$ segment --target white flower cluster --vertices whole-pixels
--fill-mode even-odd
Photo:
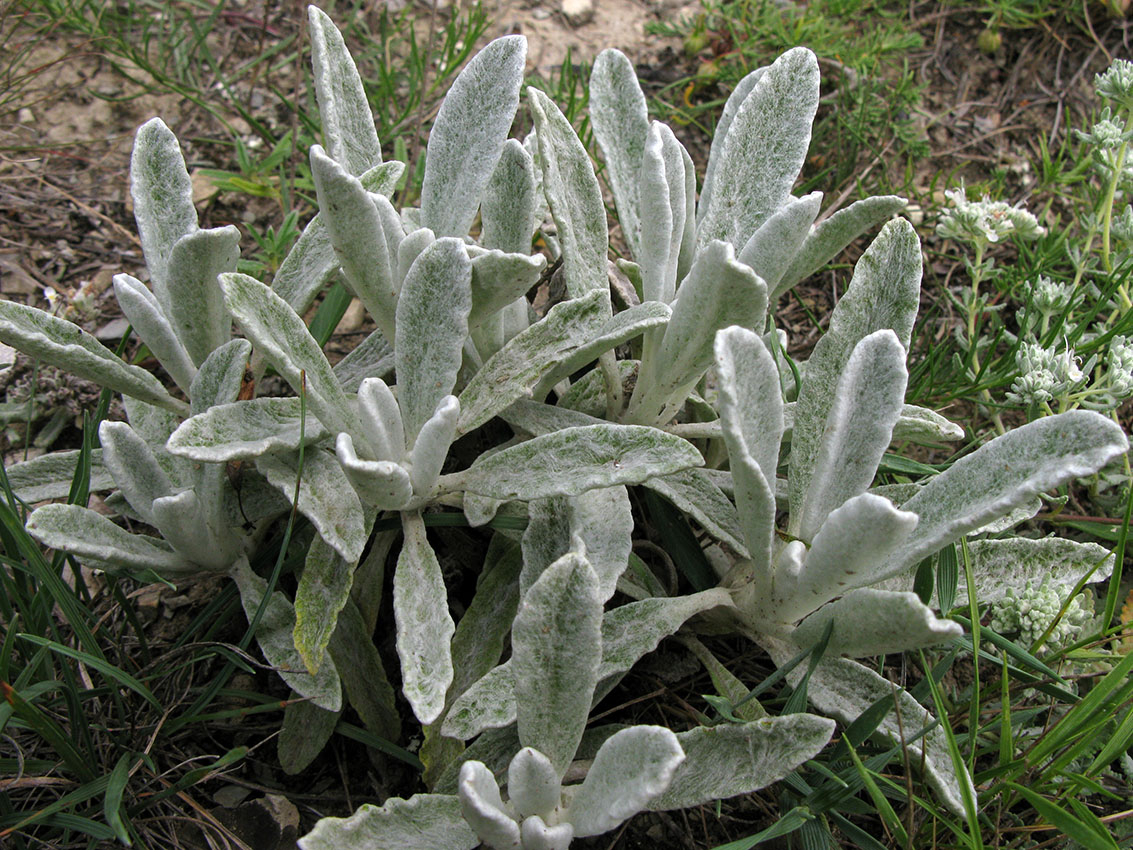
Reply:
[[[1013,589],[1008,589],[1006,597],[992,603],[990,627],[1001,635],[1016,635],[1018,643],[1025,647],[1030,647],[1043,635],[1062,609],[1063,601],[1056,586],[1046,582],[1037,587],[1030,581],[1019,594]],[[1091,615],[1082,605],[1083,595],[1079,595],[1070,600],[1064,614],[1052,631],[1044,646],[1044,651],[1056,651],[1069,645],[1077,639]]]
[[[1133,109],[1133,62],[1123,59],[1116,59],[1106,71],[1095,76],[1095,85],[1098,96],[1117,103],[1128,109]]]
[[[1102,150],[1111,150],[1119,148],[1123,142],[1128,140],[1128,135],[1125,123],[1120,117],[1113,116],[1110,109],[1106,106],[1089,132],[1075,131],[1076,136],[1082,141],[1093,145]]]
[[[1013,206],[1001,201],[992,201],[986,194],[981,201],[968,201],[965,188],[961,186],[957,189],[945,191],[945,196],[952,207],[943,211],[936,233],[943,238],[950,238],[975,243],[996,243],[1011,236],[1028,240],[1036,239],[1047,232],[1031,213],[1019,206]]]
[[[1133,396],[1133,343],[1125,337],[1114,337],[1110,344],[1107,354],[1107,378],[1110,391],[1119,399],[1125,399]]]
[[[1048,402],[1071,391],[1085,379],[1073,350],[1068,348],[1060,352],[1053,348],[1047,348],[1035,343],[1023,343],[1016,356],[1016,364],[1020,374],[1015,380],[1006,396],[1013,402],[1026,405]]]

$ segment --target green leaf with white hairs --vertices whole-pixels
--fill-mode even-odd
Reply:
[[[362,506],[341,467],[332,456],[322,450],[313,449],[304,451],[297,509],[312,522],[321,537],[329,544],[349,563],[356,563],[362,554],[367,538]],[[258,456],[256,460],[257,469],[290,501],[294,502],[296,482],[299,470],[299,452],[277,452]]]
[[[171,396],[154,376],[144,369],[127,364],[93,337],[71,322],[57,318],[41,310],[0,299],[0,342],[8,344],[22,352],[92,382],[179,414],[187,413],[187,405]]]
[[[799,573],[780,572],[775,576],[774,592],[766,603],[765,615],[784,623],[795,622],[824,604],[852,588],[872,585],[882,578],[881,568],[889,554],[911,535],[918,522],[916,514],[898,509],[886,498],[870,493],[863,493],[846,501],[830,513],[814,538],[807,554],[804,567]]]
[[[726,543],[744,558],[748,555],[743,539],[744,532],[735,506],[712,480],[705,475],[704,470],[693,468],[662,477],[654,477],[647,480],[644,485],[660,494],[698,523],[715,538]]]
[[[949,810],[958,815],[964,812],[959,784],[967,784],[973,799],[976,795],[967,772],[957,774],[953,765],[944,731],[937,726],[912,743],[906,743],[926,727],[937,723],[937,719],[930,713],[908,692],[864,666],[850,659],[829,657],[823,659],[808,677],[807,694],[810,703],[820,710],[849,724],[880,699],[895,699],[899,704],[899,712],[891,711],[882,718],[876,730],[895,742],[908,748],[911,764],[922,772],[925,779]],[[779,646],[773,654],[778,663],[784,663],[795,650]],[[805,671],[799,666],[788,677],[792,684],[796,684]]]
[[[505,809],[498,784],[491,771],[483,764],[477,761],[467,761],[461,765],[457,792],[464,818],[486,845],[493,848],[513,848],[527,846],[521,838],[520,825]],[[531,846],[544,846],[539,843]]]
[[[589,156],[570,123],[554,103],[543,93],[529,86],[528,98],[539,146],[544,192],[548,200],[562,250],[563,271],[568,294],[572,298],[579,298],[594,290],[608,291],[608,226],[600,188]]]
[[[156,499],[151,506],[155,525],[166,540],[180,553],[209,570],[221,572],[227,571],[234,561],[242,555],[243,547],[239,536],[223,525],[221,505],[204,505],[195,490],[184,490],[173,495]],[[210,527],[210,520],[215,524]]]
[[[714,170],[712,187],[698,230],[698,244],[703,247],[717,238],[738,247],[743,246],[762,224],[787,201],[806,157],[819,95],[819,69],[814,53],[804,48],[794,48],[781,55],[761,76],[735,113],[725,136],[719,159]]]
[[[481,843],[480,839],[464,820],[459,799],[450,795],[418,794],[408,799],[388,798],[381,808],[365,803],[349,818],[321,818],[313,830],[298,841],[301,850],[373,850],[385,847],[400,850],[471,850]]]
[[[232,320],[226,309],[217,281],[218,274],[235,271],[239,254],[240,233],[236,227],[230,226],[195,231],[176,241],[170,253],[166,284],[170,306],[166,316],[195,364],[201,365],[212,351],[228,342],[231,338]]]
[[[595,137],[606,161],[606,175],[613,193],[623,234],[632,256],[640,257],[639,242],[638,184],[644,148],[650,127],[646,102],[632,65],[625,55],[614,49],[606,49],[595,59],[590,78],[590,118]]]
[[[319,201],[320,213],[336,255],[349,285],[387,339],[393,339],[397,301],[396,260],[390,253],[380,214],[374,199],[357,178],[353,176],[339,163],[325,153],[319,145],[313,145],[310,152],[311,171]]]
[[[342,712],[329,712],[303,700],[297,692],[292,691],[285,709],[276,746],[279,763],[285,774],[292,776],[302,772],[317,758],[331,738]]]
[[[786,289],[779,285],[791,262],[804,242],[819,212],[822,196],[822,192],[813,192],[800,198],[789,198],[783,206],[764,221],[762,225],[753,233],[739,253],[739,261],[749,265],[768,285],[770,302],[773,306],[779,297]]]
[[[427,539],[423,521],[419,513],[402,513],[402,522],[405,538],[395,571],[393,604],[397,627],[396,646],[402,669],[403,691],[421,724],[433,723],[444,709],[446,693],[454,677],[450,643],[456,628],[448,609],[447,593],[439,563]]]
[[[387,461],[371,461],[358,457],[351,436],[341,432],[336,439],[335,450],[338,461],[350,482],[363,502],[379,510],[401,510],[409,505],[413,496],[413,487],[409,472],[397,462]]]
[[[650,802],[646,808],[655,811],[687,808],[759,790],[781,779],[819,753],[830,739],[835,729],[834,721],[803,712],[780,717],[766,718],[738,725],[730,724],[696,728],[676,735],[686,758],[673,777],[667,791]]]
[[[530,153],[516,139],[508,139],[504,143],[499,160],[485,188],[481,202],[481,227],[480,244],[491,250],[522,254],[530,251],[537,207],[535,163]]]
[[[339,31],[328,16],[312,4],[307,8],[315,86],[324,138],[330,154],[353,174],[359,175],[382,161],[381,146],[359,73]]]
[[[167,273],[173,246],[182,237],[198,229],[197,214],[192,201],[192,185],[177,138],[159,118],[153,118],[141,126],[136,133],[131,158],[130,179],[135,218],[154,293],[166,316],[171,316],[173,305],[167,287]]]
[[[774,478],[768,479],[743,444],[736,444],[731,451],[729,461],[732,474],[733,492],[745,542],[750,555],[750,568],[754,583],[747,590],[760,596],[767,593],[767,583],[771,576],[772,557],[775,550],[776,527],[775,522],[777,508]]]
[[[830,406],[814,466],[814,471],[802,503],[797,509],[802,514],[797,520],[797,536],[809,543],[817,533],[828,514],[849,499],[862,493],[872,484],[879,464],[892,439],[892,431],[901,413],[907,380],[904,349],[891,329],[882,329],[863,338],[854,348],[838,381],[834,398]]]
[[[290,304],[300,315],[305,314],[324,287],[340,274],[340,262],[336,253],[323,214],[317,214],[307,225],[274,276],[272,284],[273,291]],[[389,197],[395,189],[405,167],[404,163],[394,160],[373,167],[358,178],[378,207],[380,219],[385,205],[371,196],[377,194]],[[386,227],[387,245],[391,235]]]
[[[893,429],[893,441],[907,440],[922,445],[935,445],[945,442],[964,439],[964,428],[930,409],[910,404],[903,404],[899,418]]]
[[[315,539],[308,550],[299,579],[294,602],[296,621],[293,635],[294,643],[308,672],[316,674],[327,653],[327,649],[340,612],[349,598],[355,564],[348,562],[320,537]]]
[[[905,198],[889,195],[872,197],[857,201],[846,208],[838,211],[810,229],[807,237],[782,275],[776,287],[776,294],[781,294],[820,269],[855,239],[867,230],[887,220],[904,209],[908,203]]]
[[[512,724],[516,718],[515,680],[511,659],[494,667],[468,687],[453,701],[442,723],[441,731],[446,736],[466,741],[475,737],[486,729],[500,729]]]
[[[1075,478],[1091,475],[1114,458],[1128,450],[1128,441],[1120,426],[1096,412],[1079,410],[1039,419],[999,437],[954,463],[951,467],[932,479],[901,507],[918,515],[920,520],[914,533],[887,559],[881,576],[893,575],[913,566],[925,557],[1036,496]]]
[[[713,361],[713,348],[716,332],[732,324],[750,328],[762,327],[766,317],[767,299],[766,286],[748,267],[737,262],[731,245],[714,241],[700,252],[689,274],[683,282],[670,319],[658,346],[642,363],[637,384],[625,415],[632,421],[649,424],[664,421],[673,415]]]
[[[113,285],[117,302],[123,314],[137,335],[182,390],[188,392],[196,373],[196,367],[191,358],[164,314],[155,297],[146,286],[129,275],[121,274],[113,276]]]
[[[511,665],[515,679],[516,717],[520,740],[547,756],[561,778],[573,759],[584,730],[602,656],[601,630],[602,612],[598,578],[585,558],[575,553],[568,553],[546,569],[521,599],[513,625]]]
[[[697,209],[697,226],[709,207],[715,181],[715,175],[730,127],[739,109],[760,79],[767,72],[767,65],[753,70],[740,80],[727,99],[714,131]]]
[[[604,424],[602,419],[571,409],[528,400],[521,400],[516,402],[502,412],[501,417],[517,431],[534,436],[549,434],[564,428],[598,424]]]
[[[242,387],[252,350],[251,344],[245,339],[233,339],[212,352],[201,366],[190,388],[191,415],[196,416],[215,406],[236,402]]]
[[[668,788],[676,772],[686,757],[676,735],[669,730],[658,726],[638,725],[617,732],[603,743],[588,772],[585,780],[572,796],[566,820],[573,825],[576,837],[597,835],[610,831],[645,808]]]
[[[886,225],[857,263],[849,286],[832,313],[828,330],[818,342],[809,360],[795,409],[789,479],[792,533],[796,534],[802,518],[801,507],[815,469],[829,412],[835,401],[837,384],[855,346],[870,333],[887,328],[895,333],[903,348],[907,351],[919,303],[922,264],[919,240],[911,225],[902,219]]]
[[[648,131],[640,163],[637,195],[640,223],[637,235],[638,248],[633,255],[640,267],[642,300],[669,303],[675,295],[676,283],[676,255],[679,250],[679,240],[683,232],[683,222],[675,219],[685,211],[674,209],[671,193],[683,189],[683,172],[677,185],[672,187],[669,180],[677,177],[668,171],[660,122],[653,122]]]
[[[383,378],[394,369],[394,355],[392,347],[380,331],[373,331],[363,341],[334,366],[333,370],[344,392],[357,392],[365,379],[373,377]]]
[[[440,403],[454,388],[463,357],[463,348],[468,332],[468,317],[471,307],[471,262],[463,243],[456,238],[442,238],[430,245],[414,261],[404,281],[397,308],[397,330],[394,344],[399,403],[407,444],[413,444],[424,425],[434,414]]]
[[[116,485],[132,508],[150,525],[157,525],[151,510],[154,500],[171,495],[173,488],[169,478],[159,464],[149,445],[125,422],[103,421],[99,427],[99,439],[103,449],[103,462],[114,478]]]
[[[766,481],[773,481],[777,469],[784,425],[783,412],[784,406],[779,381],[779,371],[772,356],[757,333],[745,328],[733,326],[717,332],[714,344],[714,356],[719,388],[719,407],[722,435],[731,455],[735,447],[743,446],[758,466]],[[733,468],[733,480],[738,472]]]
[[[560,805],[562,788],[554,767],[545,755],[530,747],[523,747],[512,759],[508,766],[507,783],[509,799],[520,821],[535,814],[545,821],[550,819],[553,812]]]
[[[390,741],[399,740],[401,719],[396,703],[396,694],[386,675],[381,658],[373,640],[372,629],[366,622],[357,604],[352,599],[348,599],[339,613],[328,647],[329,653],[341,675],[343,688],[352,707],[363,721],[367,729]]]
[[[540,254],[505,253],[498,250],[492,250],[472,256],[472,305],[468,320],[469,327],[477,326],[527,293],[538,281],[546,265],[546,259]]]
[[[526,38],[513,35],[495,39],[473,57],[453,82],[441,105],[429,135],[421,194],[421,222],[439,237],[465,237],[471,227],[485,189],[493,175],[517,111],[526,58]]]
[[[311,415],[302,423],[300,399],[266,397],[217,405],[184,421],[171,436],[167,445],[168,451],[177,456],[210,463],[218,463],[256,458],[266,453],[297,450],[301,444],[312,445],[326,438],[330,433]]]
[[[622,484],[638,484],[656,475],[665,475],[704,463],[695,446],[682,439],[645,426],[602,424],[568,428],[530,440],[487,457],[481,457],[466,471],[455,475],[464,489],[500,500],[528,500],[557,495],[577,495],[588,490]]]
[[[29,504],[52,499],[66,498],[70,491],[80,454],[78,450],[49,453],[30,460],[14,464],[6,469],[8,479],[15,496]],[[90,456],[90,469],[89,488],[91,492],[110,490],[116,486],[112,474],[103,462],[101,449],[94,449]]]
[[[293,635],[295,620],[294,608],[283,593],[277,590],[272,592],[255,633],[255,638],[267,661],[293,689],[319,707],[329,711],[339,711],[342,706],[341,683],[335,665],[325,658],[316,675],[307,674],[300,654],[294,646]],[[237,584],[243,608],[249,621],[253,619],[267,591],[267,582],[253,571],[245,559],[241,558],[232,566],[231,573]]]
[[[474,430],[517,400],[530,395],[535,387],[551,370],[553,364],[563,361],[585,341],[596,335],[607,318],[608,297],[605,293],[593,292],[582,298],[572,299],[556,305],[549,310],[543,320],[534,324],[514,337],[484,364],[460,394],[461,416],[458,431],[463,434]]]
[[[75,555],[80,561],[99,568],[117,568],[140,571],[152,570],[168,578],[190,577],[200,573],[200,567],[179,554],[163,541],[152,537],[131,534],[105,517],[91,510],[76,505],[50,504],[37,509],[29,516],[26,527],[29,533],[46,546]]]
[[[412,265],[425,250],[438,239],[431,229],[422,227],[410,231],[400,243],[396,254],[395,273],[395,280],[403,283]]]
[[[377,459],[401,462],[406,458],[406,442],[398,400],[385,382],[379,378],[369,378],[362,381],[358,394],[358,404],[359,416],[362,422],[362,432],[369,444],[368,448]]]
[[[432,494],[454,438],[460,409],[459,402],[455,396],[447,395],[439,402],[433,416],[425,422],[414,443],[410,456],[410,475],[414,493],[418,498],[425,499]]]
[[[990,604],[1006,597],[1009,589],[1021,594],[1029,583],[1036,587],[1046,583],[1065,595],[1089,572],[1091,583],[1108,579],[1114,567],[1114,554],[1101,545],[1054,538],[1033,539],[1017,537],[1004,539],[968,541],[968,553],[971,559],[974,583],[980,604]],[[967,587],[962,583],[958,586],[956,604],[965,605],[967,597]]]
[[[957,622],[938,618],[913,592],[894,592],[869,588],[857,588],[846,593],[839,599],[826,605],[804,620],[791,634],[791,640],[803,648],[814,646],[821,640],[829,623],[833,620],[833,627],[826,650],[828,656],[846,655],[852,657],[882,655],[934,645],[959,636],[964,632]]]
[[[240,324],[244,333],[297,394],[305,395],[309,412],[333,433],[341,432],[358,433],[359,423],[321,349],[300,318],[289,305],[267,287],[247,275],[233,273],[221,275],[220,279],[228,309]]]

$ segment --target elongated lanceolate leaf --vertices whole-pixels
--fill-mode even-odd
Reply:
[[[786,289],[779,285],[792,260],[805,240],[818,213],[823,193],[813,192],[801,198],[791,198],[762,224],[752,235],[739,253],[739,261],[748,265],[765,281],[769,289],[769,299],[772,306]]]
[[[535,815],[547,820],[561,801],[561,786],[554,767],[545,755],[529,747],[523,747],[509,763],[507,783],[509,798],[520,820]]]
[[[400,510],[408,506],[413,497],[413,485],[408,471],[398,463],[390,461],[370,461],[358,457],[351,436],[341,432],[335,442],[336,457],[347,477],[364,503],[378,510]]]
[[[133,570],[152,570],[168,577],[189,576],[200,572],[200,568],[174,551],[163,541],[154,538],[131,534],[96,512],[76,505],[50,504],[36,509],[28,518],[27,531],[46,546],[76,555],[80,561],[93,561],[93,565],[99,567],[113,566]]]
[[[327,15],[313,5],[308,7],[308,17],[315,85],[322,127],[327,148],[335,159],[344,165],[351,174],[359,175],[382,161],[381,149],[375,126],[359,73],[339,31]]]
[[[698,254],[696,261],[682,284],[670,319],[656,351],[647,352],[625,417],[631,421],[646,424],[662,422],[673,415],[696,383],[713,362],[713,345],[717,331],[731,325],[761,329],[766,317],[767,299],[766,286],[748,267],[736,261],[731,244],[712,242]]]
[[[470,740],[486,729],[501,729],[515,722],[517,709],[515,690],[515,681],[511,659],[494,667],[466,689],[451,705],[441,727],[443,735],[460,740]]]
[[[450,644],[455,628],[448,607],[447,593],[438,561],[426,537],[425,527],[419,513],[402,513],[402,522],[405,539],[397,564],[394,580],[394,611],[397,624],[397,649],[402,668],[403,691],[419,721],[423,724],[433,723],[444,709],[445,696],[454,676]]]
[[[460,394],[461,414],[458,430],[462,434],[473,430],[516,401],[530,394],[535,386],[547,375],[555,363],[560,362],[573,352],[586,340],[597,334],[606,319],[609,299],[605,292],[593,292],[584,297],[568,300],[552,307],[544,318],[516,336],[486,362]]]
[[[867,230],[885,221],[905,208],[907,202],[905,198],[890,195],[870,197],[856,202],[844,209],[838,211],[811,229],[804,242],[783,274],[776,288],[777,294],[787,291],[797,283],[820,269],[852,241]]]
[[[217,282],[218,274],[235,271],[239,252],[239,231],[235,226],[229,226],[196,231],[179,239],[171,250],[167,278],[169,308],[168,319],[196,365],[201,365],[213,350],[228,342],[231,337],[232,320],[224,305],[223,297]]]
[[[921,517],[915,532],[889,558],[882,573],[886,576],[898,573],[967,533],[1004,514],[1029,499],[1074,478],[1092,474],[1110,460],[1128,450],[1128,441],[1119,425],[1097,413],[1079,410],[1040,419],[999,437],[961,459],[933,479],[901,507]]]
[[[631,533],[634,526],[628,492],[624,486],[591,490],[573,497],[561,497],[533,501],[529,506],[529,522],[523,538],[524,568],[520,578],[521,592],[525,592],[545,568],[581,542],[588,560],[599,579],[599,596],[604,603],[613,595],[618,578],[627,568],[631,547]]]
[[[266,659],[290,686],[317,706],[329,711],[338,711],[342,706],[340,679],[334,664],[327,659],[320,665],[318,674],[313,676],[305,671],[302,660],[293,643],[295,611],[282,592],[273,591],[258,626],[255,637]],[[244,558],[232,566],[231,573],[237,584],[245,613],[250,620],[254,617],[267,590],[267,582],[254,573]]]
[[[697,211],[697,226],[709,208],[715,179],[715,175],[731,124],[744,101],[767,70],[767,65],[753,70],[740,80],[727,99],[717,123],[711,144]]]
[[[431,229],[422,227],[409,231],[400,243],[397,250],[395,268],[395,279],[403,282],[410,268],[420,255],[438,239]]]
[[[772,481],[776,474],[784,425],[782,396],[778,369],[771,354],[756,332],[740,327],[729,327],[717,333],[714,344],[714,354],[719,384],[719,409],[723,437],[731,453],[733,446],[742,445],[757,464],[766,481]],[[738,473],[733,468],[733,480]]]
[[[520,547],[510,541],[499,545],[497,536],[490,549],[472,601],[457,625],[452,644],[454,674],[451,695],[458,696],[497,665],[505,647],[506,640],[520,597],[518,580],[523,561]],[[493,553],[498,553],[498,559],[493,561]]]
[[[274,451],[297,450],[301,443],[311,445],[326,438],[330,434],[313,415],[307,417],[301,434],[301,406],[299,398],[260,398],[217,405],[183,422],[168,440],[167,447],[171,454],[204,462],[216,463],[253,458]]]
[[[638,178],[649,126],[647,106],[632,64],[619,50],[606,49],[595,59],[590,78],[590,111],[593,130],[606,162],[606,175],[614,196],[623,235],[633,257],[639,257]]]
[[[274,276],[272,285],[273,291],[290,304],[299,315],[305,314],[321,290],[339,274],[340,264],[323,216],[319,214],[310,221]],[[358,177],[359,181],[368,192],[389,197],[405,169],[404,163],[394,160],[378,165]],[[383,213],[381,202],[375,201],[379,206],[379,216]],[[386,237],[388,245],[390,235],[387,228]]]
[[[239,323],[244,333],[291,386],[296,393],[305,393],[309,411],[331,432],[359,433],[359,424],[326,358],[300,318],[285,301],[261,283],[246,275],[233,273],[221,275],[220,280],[228,308]]]
[[[460,409],[459,402],[455,396],[447,395],[439,402],[433,416],[425,422],[415,441],[410,457],[410,476],[413,486],[414,493],[418,498],[426,499],[432,494],[454,438]]]
[[[964,429],[931,409],[905,403],[901,410],[901,414],[894,428],[893,440],[908,440],[923,445],[934,445],[944,442],[964,439]]]
[[[670,179],[677,180],[677,175],[667,173],[660,122],[654,122],[650,127],[640,162],[637,198],[641,218],[637,237],[640,248],[633,254],[641,269],[641,295],[643,301],[671,301],[675,293],[676,283],[676,255],[683,230],[683,222],[674,221],[675,210],[670,195]],[[676,188],[683,189],[683,172]],[[677,245],[672,244],[676,235]]]
[[[387,677],[379,654],[372,637],[372,629],[368,627],[359,608],[352,600],[348,599],[338,615],[336,626],[328,646],[329,653],[340,673],[344,690],[349,702],[369,730],[389,741],[396,741],[400,733],[401,721],[396,702],[396,694]]]
[[[396,311],[396,335],[394,344],[399,403],[407,445],[412,445],[424,425],[433,415],[441,401],[453,391],[462,360],[463,346],[468,334],[468,317],[471,307],[471,263],[462,241],[455,238],[441,238],[427,247],[412,264],[404,280]]]
[[[802,167],[809,145],[812,123],[817,108],[819,91],[819,71],[815,54],[804,48],[794,48],[780,56],[758,80],[735,114],[725,136],[706,209],[698,228],[698,242],[702,247],[715,238],[741,248],[763,222],[786,201]]]
[[[607,291],[609,286],[607,269],[608,231],[604,204],[591,161],[572,126],[554,103],[542,92],[530,87],[527,92],[539,147],[543,179],[543,190],[548,200],[562,249],[563,270],[568,293],[573,298],[581,297],[593,290]]]
[[[286,707],[276,746],[280,765],[287,775],[292,776],[304,771],[317,757],[330,739],[341,716],[341,712],[329,712],[302,699],[297,692],[292,691],[291,698]]]
[[[239,536],[223,525],[222,511],[219,505],[204,505],[194,490],[184,490],[173,495],[156,499],[152,506],[155,526],[178,553],[201,565],[205,569],[220,572],[226,571],[242,552],[242,542]],[[214,526],[210,527],[210,521],[215,522]],[[206,510],[212,513],[206,516]]]
[[[358,406],[363,432],[369,445],[368,450],[376,459],[402,462],[407,457],[405,435],[398,401],[387,384],[381,378],[368,378],[363,381],[358,391]]]
[[[887,499],[871,493],[864,493],[848,500],[829,514],[807,553],[804,567],[798,574],[776,573],[772,597],[763,614],[781,623],[792,623],[829,601],[853,588],[872,585],[881,578],[880,569],[891,552],[910,536],[918,521],[916,514],[898,509]]]
[[[784,777],[797,767],[817,755],[831,738],[835,727],[834,721],[808,714],[798,713],[779,717],[762,719],[739,725],[728,724],[697,728],[676,736],[687,757],[677,770],[667,791],[650,802],[646,808],[656,811],[686,808],[758,790]]]
[[[801,509],[815,466],[829,412],[834,403],[837,384],[855,346],[870,333],[887,328],[895,333],[903,348],[907,351],[919,301],[922,260],[919,241],[911,225],[902,219],[886,225],[857,263],[849,287],[831,315],[829,330],[818,342],[809,361],[796,406],[793,430],[790,475],[791,533],[797,535],[802,519]]]
[[[365,378],[383,378],[394,369],[394,357],[392,348],[380,331],[374,331],[334,366],[334,373],[345,392],[358,392]]]
[[[656,726],[637,725],[617,732],[602,745],[588,772],[585,780],[572,797],[567,817],[579,838],[608,832],[643,809],[668,788],[676,771],[686,758],[676,735],[668,729]]]
[[[131,193],[136,221],[154,293],[167,316],[171,314],[172,305],[166,288],[168,264],[174,244],[182,237],[197,230],[197,214],[192,202],[192,187],[177,138],[159,118],[153,118],[140,127],[135,136],[130,169]]]
[[[473,58],[455,80],[446,95],[429,135],[421,194],[421,222],[439,237],[465,237],[472,225],[483,193],[495,169],[518,107],[526,56],[526,39],[520,36],[505,36],[490,43]]]
[[[116,299],[122,312],[134,331],[182,390],[188,392],[196,372],[196,367],[158,303],[155,296],[140,282],[128,275],[120,274],[114,276],[113,283]]]
[[[645,486],[659,493],[692,518],[717,539],[728,544],[743,558],[748,554],[743,538],[744,532],[734,505],[713,481],[704,474],[704,470],[693,468],[662,477],[653,477],[644,482]]]
[[[3,300],[0,304],[0,341],[36,358],[100,385],[182,415],[187,411],[187,405],[171,396],[154,376],[144,369],[126,364],[91,335],[72,323],[55,317],[41,310]]]
[[[971,558],[974,582],[980,604],[990,604],[1006,597],[1009,588],[1019,594],[1029,583],[1036,587],[1046,583],[1056,588],[1065,595],[1089,572],[1091,582],[1103,581],[1111,576],[1115,555],[1097,543],[1083,543],[1057,538],[1032,539],[1018,537],[1005,539],[968,541],[968,551]],[[961,582],[958,588],[956,605],[964,605],[968,596],[965,583]]]
[[[396,257],[391,256],[379,211],[374,200],[357,178],[353,176],[340,164],[325,154],[320,146],[313,145],[310,152],[311,169],[322,217],[335,252],[351,289],[365,307],[388,340],[394,338],[397,285],[395,277]]]
[[[823,607],[806,619],[791,635],[791,639],[803,648],[815,645],[822,637],[830,620],[834,623],[826,651],[829,656],[843,655],[854,657],[882,655],[930,646],[961,635],[963,630],[957,623],[939,618],[911,592],[893,592],[868,588],[858,588]]]
[[[12,490],[17,497],[30,504],[51,499],[65,498],[69,494],[80,452],[75,450],[54,452],[8,467],[6,471]],[[101,448],[91,451],[89,487],[91,493],[116,487],[112,474],[103,462]]]
[[[361,503],[339,464],[326,452],[312,448],[304,453],[297,509],[312,522],[321,537],[330,545],[351,565],[360,559],[367,537]],[[256,458],[257,469],[290,501],[294,501],[296,481],[299,470],[298,452],[279,452],[262,455]]]
[[[520,601],[512,631],[512,667],[515,678],[516,716],[520,740],[547,756],[561,778],[573,759],[588,717],[602,655],[601,633],[602,613],[597,576],[584,557],[570,552],[545,570]]]
[[[878,466],[891,441],[893,429],[902,409],[907,377],[904,348],[890,329],[882,329],[862,339],[855,347],[836,386],[835,397],[830,407],[811,479],[802,504],[798,536],[805,541],[811,541],[831,511],[849,499],[865,491],[873,481]]]
[[[158,463],[149,445],[124,422],[103,421],[99,428],[99,437],[103,450],[103,461],[112,474],[119,489],[132,508],[150,525],[157,525],[151,510],[154,500],[171,495],[173,488],[169,478]]]
[[[296,618],[294,633],[294,643],[309,673],[316,674],[323,660],[340,612],[348,600],[353,576],[354,564],[346,562],[338,552],[320,538],[316,538],[309,548],[299,580],[294,603]]]
[[[540,254],[530,256],[523,253],[505,253],[496,249],[474,255],[472,259],[472,305],[468,320],[469,327],[476,327],[527,293],[537,282],[546,265],[546,259]]]
[[[461,805],[463,817],[487,846],[507,848],[522,847],[519,823],[505,810],[499,787],[491,771],[482,762],[468,761],[461,765],[457,792]]]
[[[604,424],[565,429],[539,437],[477,460],[467,472],[457,474],[464,489],[500,500],[527,500],[557,495],[576,495],[587,490],[624,484],[637,484],[655,475],[665,475],[704,463],[699,452],[687,441],[648,427]]]
[[[535,165],[531,155],[516,139],[509,139],[504,142],[499,161],[485,189],[481,203],[481,229],[480,242],[485,248],[520,254],[530,251],[535,224],[536,202],[536,186]]]
[[[381,808],[365,803],[349,818],[321,818],[315,828],[297,842],[302,850],[374,850],[378,848],[397,848],[401,850],[471,850],[480,844],[480,839],[462,818],[460,799],[450,795],[418,794],[409,799],[389,798]]]
[[[198,371],[190,388],[191,416],[197,416],[215,406],[236,402],[243,385],[252,348],[250,343],[243,339],[233,339],[210,354]]]

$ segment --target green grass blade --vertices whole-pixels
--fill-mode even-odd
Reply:
[[[161,704],[148,688],[135,678],[101,658],[96,658],[88,653],[70,648],[56,642],[35,635],[23,634],[18,637],[27,641],[49,649],[59,654],[69,657],[97,670],[106,676],[138,694],[160,711],[164,710]]]
[[[1080,843],[1085,847],[1100,850],[1118,850],[1118,846],[1110,834],[1101,827],[1101,831],[1030,789],[1014,783],[1008,783],[1008,787],[1025,799],[1052,828]]]
[[[132,757],[132,753],[124,753],[119,759],[109,777],[103,807],[104,816],[108,824],[113,830],[119,841],[127,847],[132,845],[129,832],[122,818],[122,801],[129,776],[129,768]]]

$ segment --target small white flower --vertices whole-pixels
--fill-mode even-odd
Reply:
[[[48,303],[49,309],[53,313],[56,311],[60,297],[55,287],[48,286],[43,289],[44,296]]]
[[[977,243],[996,243],[1011,236],[1033,241],[1047,232],[1032,214],[1019,206],[1011,206],[1001,201],[993,201],[985,195],[981,201],[968,201],[966,191],[962,185],[957,189],[945,191],[945,196],[952,206],[942,213],[937,229],[937,234],[942,237]]]
[[[1095,77],[1095,83],[1097,94],[1101,97],[1128,107],[1133,101],[1133,63],[1124,59],[1115,59],[1108,69]]]

